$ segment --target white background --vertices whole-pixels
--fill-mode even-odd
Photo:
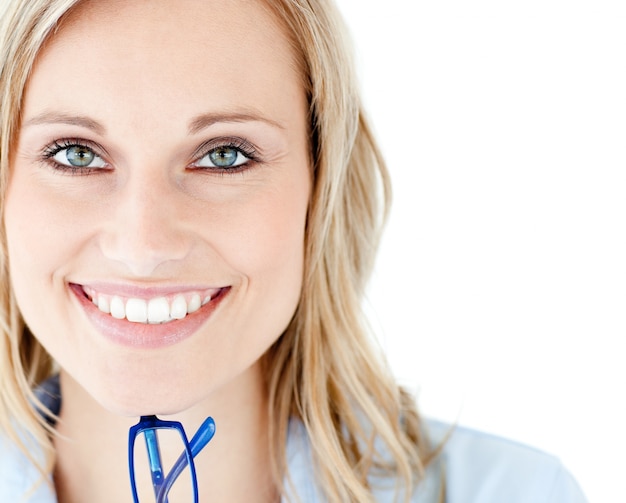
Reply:
[[[394,206],[368,299],[375,325],[398,379],[417,391],[422,413],[512,438],[558,455],[580,483],[590,502],[626,502],[626,349],[626,57],[626,2],[589,0],[472,1],[338,0],[354,37],[364,97],[392,174],[395,192]]]

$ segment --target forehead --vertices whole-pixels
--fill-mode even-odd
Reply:
[[[266,6],[263,0],[86,0],[79,3],[65,16],[53,40],[62,37],[70,44],[87,42],[91,40],[106,44],[109,48],[132,54],[134,50],[144,53],[148,50],[158,49],[166,55],[182,56],[176,41],[184,40],[186,53],[194,48],[208,45],[213,49],[225,51],[270,46],[277,51],[275,57],[290,57],[288,45],[279,22]]]
[[[39,54],[26,92],[26,108],[47,109],[55,102],[67,107],[88,105],[96,111],[123,110],[123,106],[137,113],[154,109],[157,98],[163,105],[161,112],[168,113],[167,103],[176,103],[180,114],[197,113],[198,99],[207,107],[230,108],[237,106],[253,108],[276,107],[278,101],[298,100],[302,94],[300,75],[288,39],[279,23],[260,0],[90,0],[81,3],[63,18],[58,29]]]

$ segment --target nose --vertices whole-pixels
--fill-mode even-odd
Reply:
[[[176,185],[162,176],[139,176],[129,177],[115,192],[108,207],[110,216],[104,218],[107,223],[99,241],[102,253],[108,259],[122,264],[128,273],[137,277],[149,277],[155,275],[160,267],[168,263],[184,259],[190,252],[192,240],[185,228],[184,220],[186,214],[184,196],[176,189]]]

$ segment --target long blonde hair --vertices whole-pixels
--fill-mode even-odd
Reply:
[[[313,187],[307,222],[304,283],[300,302],[290,326],[263,358],[270,395],[270,429],[276,482],[281,488],[286,470],[285,445],[288,424],[292,417],[300,418],[310,437],[317,481],[328,502],[373,501],[367,477],[375,472],[386,476],[399,487],[398,496],[407,500],[434,454],[425,439],[412,399],[395,383],[363,320],[362,301],[390,201],[390,178],[361,106],[351,52],[340,15],[330,0],[273,0],[264,2],[286,32],[298,62],[309,101],[310,140],[313,169]],[[11,292],[5,234],[3,230],[0,265],[0,425],[28,454],[29,448],[15,430],[15,420],[22,424],[46,454],[41,473],[50,473],[55,459],[46,421],[32,406],[37,403],[31,389],[54,371],[50,357],[24,325]],[[10,149],[19,127],[20,107],[29,72],[44,41],[53,33],[63,15],[80,0],[17,0],[5,3],[0,26],[0,198],[4,198],[11,159]]]

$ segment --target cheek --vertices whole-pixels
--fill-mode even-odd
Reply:
[[[80,235],[75,226],[77,221],[71,218],[76,215],[76,209],[72,210],[59,202],[48,192],[38,189],[37,184],[17,169],[10,182],[5,200],[4,217],[11,286],[21,312],[26,322],[37,336],[45,336],[52,326],[57,326],[60,312],[59,300],[64,298],[63,268],[76,257],[76,236]]]
[[[238,240],[233,240],[234,257],[244,264],[243,271],[249,269],[251,274],[255,271],[265,271],[269,272],[292,268],[302,261],[303,253],[305,211],[294,211],[294,207],[288,208],[275,207],[263,209],[257,206],[251,217],[248,221],[247,230],[241,233]]]
[[[54,249],[48,241],[49,231],[48,221],[41,219],[46,216],[45,212],[40,211],[40,206],[24,187],[19,177],[14,177],[9,186],[5,203],[4,222],[5,226],[11,276],[14,287],[20,290],[29,284],[34,287],[32,283],[37,276],[37,271],[42,268],[42,264]]]
[[[297,278],[298,288],[301,282],[304,250],[304,238],[310,187],[308,172],[305,168],[300,168],[302,172],[286,183],[278,184],[248,199],[245,205],[238,206],[231,212],[225,210],[218,220],[222,222],[221,226],[226,238],[223,243],[225,247],[220,253],[233,267],[245,275],[252,285],[262,279],[278,283],[291,277]],[[215,245],[220,246],[216,240]]]
[[[43,311],[47,304],[46,299],[50,299],[50,291],[46,292],[45,270],[44,263],[49,254],[47,244],[38,239],[36,229],[40,226],[36,223],[36,214],[31,203],[12,191],[11,197],[7,197],[5,207],[5,218],[4,222],[7,242],[7,251],[9,258],[9,274],[12,290],[23,319],[37,337],[41,335],[40,327],[47,325]]]
[[[48,270],[58,257],[71,247],[71,236],[77,234],[72,231],[72,221],[70,215],[76,215],[76,210],[64,211],[63,206],[52,200],[48,194],[28,185],[24,177],[15,176],[10,184],[5,204],[4,223],[6,231],[8,252],[10,257],[11,271],[15,271],[14,281],[19,281],[22,274],[31,275],[36,275],[46,271],[52,274],[52,269]]]
[[[223,242],[229,249],[223,248],[218,252],[228,263],[229,267],[237,271],[243,280],[241,292],[243,301],[239,306],[239,315],[234,325],[243,335],[241,342],[257,344],[262,352],[283,332],[292,318],[300,298],[304,266],[304,243],[309,191],[308,177],[304,177],[296,183],[276,187],[254,198],[229,219],[228,236]]]

